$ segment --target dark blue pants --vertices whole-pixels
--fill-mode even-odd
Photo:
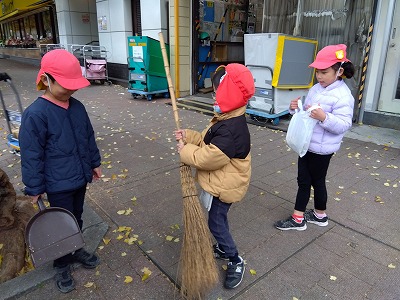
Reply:
[[[229,256],[235,256],[238,252],[234,241],[229,231],[229,227],[227,214],[232,204],[220,201],[218,197],[213,197],[213,200],[211,208],[209,212],[208,225],[210,230],[217,242],[226,253]]]
[[[298,185],[298,189],[295,206],[295,210],[304,212],[308,203],[310,198],[311,186],[314,188],[314,208],[318,210],[326,210],[327,199],[326,176],[330,161],[333,154],[323,155],[307,152],[303,157],[298,159],[298,175],[297,179]]]
[[[75,217],[81,230],[83,223],[82,218],[83,208],[86,190],[86,184],[84,186],[76,190],[66,192],[56,193],[47,193],[47,197],[51,207],[60,207],[66,209],[72,213]],[[68,264],[72,263],[72,254],[68,254],[64,256],[55,260],[53,265],[56,267],[62,267]]]

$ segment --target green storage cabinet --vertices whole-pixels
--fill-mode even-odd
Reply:
[[[150,101],[152,94],[162,93],[166,93],[166,97],[169,97],[168,92],[168,84],[165,71],[160,42],[152,38],[145,36],[131,36],[127,38],[128,52],[128,59],[127,57],[129,75],[128,82],[128,91],[134,95],[137,94],[146,95]],[[169,47],[166,43],[165,47],[167,52],[167,56],[169,57]]]

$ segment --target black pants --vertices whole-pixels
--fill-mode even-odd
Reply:
[[[298,189],[295,206],[295,210],[304,212],[308,203],[310,198],[311,186],[314,188],[314,208],[318,210],[326,210],[327,199],[326,176],[330,161],[333,154],[323,155],[307,152],[303,157],[298,159],[298,175],[297,179],[298,185]]]
[[[60,207],[66,209],[72,213],[75,217],[81,230],[83,224],[82,217],[84,201],[86,190],[86,184],[84,186],[76,190],[71,191],[67,192],[57,193],[47,193],[47,197],[51,207]],[[64,256],[55,260],[53,266],[58,267],[62,267],[72,263],[72,254],[68,254]]]

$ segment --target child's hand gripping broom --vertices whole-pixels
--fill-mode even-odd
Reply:
[[[181,293],[187,299],[200,299],[215,285],[218,280],[218,271],[213,252],[211,239],[205,216],[199,201],[194,180],[192,176],[190,166],[181,163],[180,168],[181,179],[183,199],[183,212],[184,234],[181,252],[180,275],[181,273]],[[172,83],[167,55],[163,35],[160,31],[159,37],[169,89],[176,125],[179,131],[180,125],[177,108],[174,89]],[[178,142],[183,143],[182,139]]]

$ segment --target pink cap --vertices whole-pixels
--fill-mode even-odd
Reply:
[[[70,90],[77,90],[89,86],[90,82],[84,77],[83,78],[81,67],[77,58],[72,54],[66,50],[62,49],[56,49],[48,52],[44,55],[41,61],[41,68],[37,76],[36,83],[38,90],[43,90],[47,88],[42,84],[41,79],[41,75],[47,73],[51,75],[55,80],[60,85],[64,88]]]
[[[325,47],[318,52],[315,61],[311,64],[308,66],[318,69],[326,69],[339,62],[350,62],[350,61],[346,56],[346,50],[347,46],[344,44],[340,44],[336,45],[330,45]]]

